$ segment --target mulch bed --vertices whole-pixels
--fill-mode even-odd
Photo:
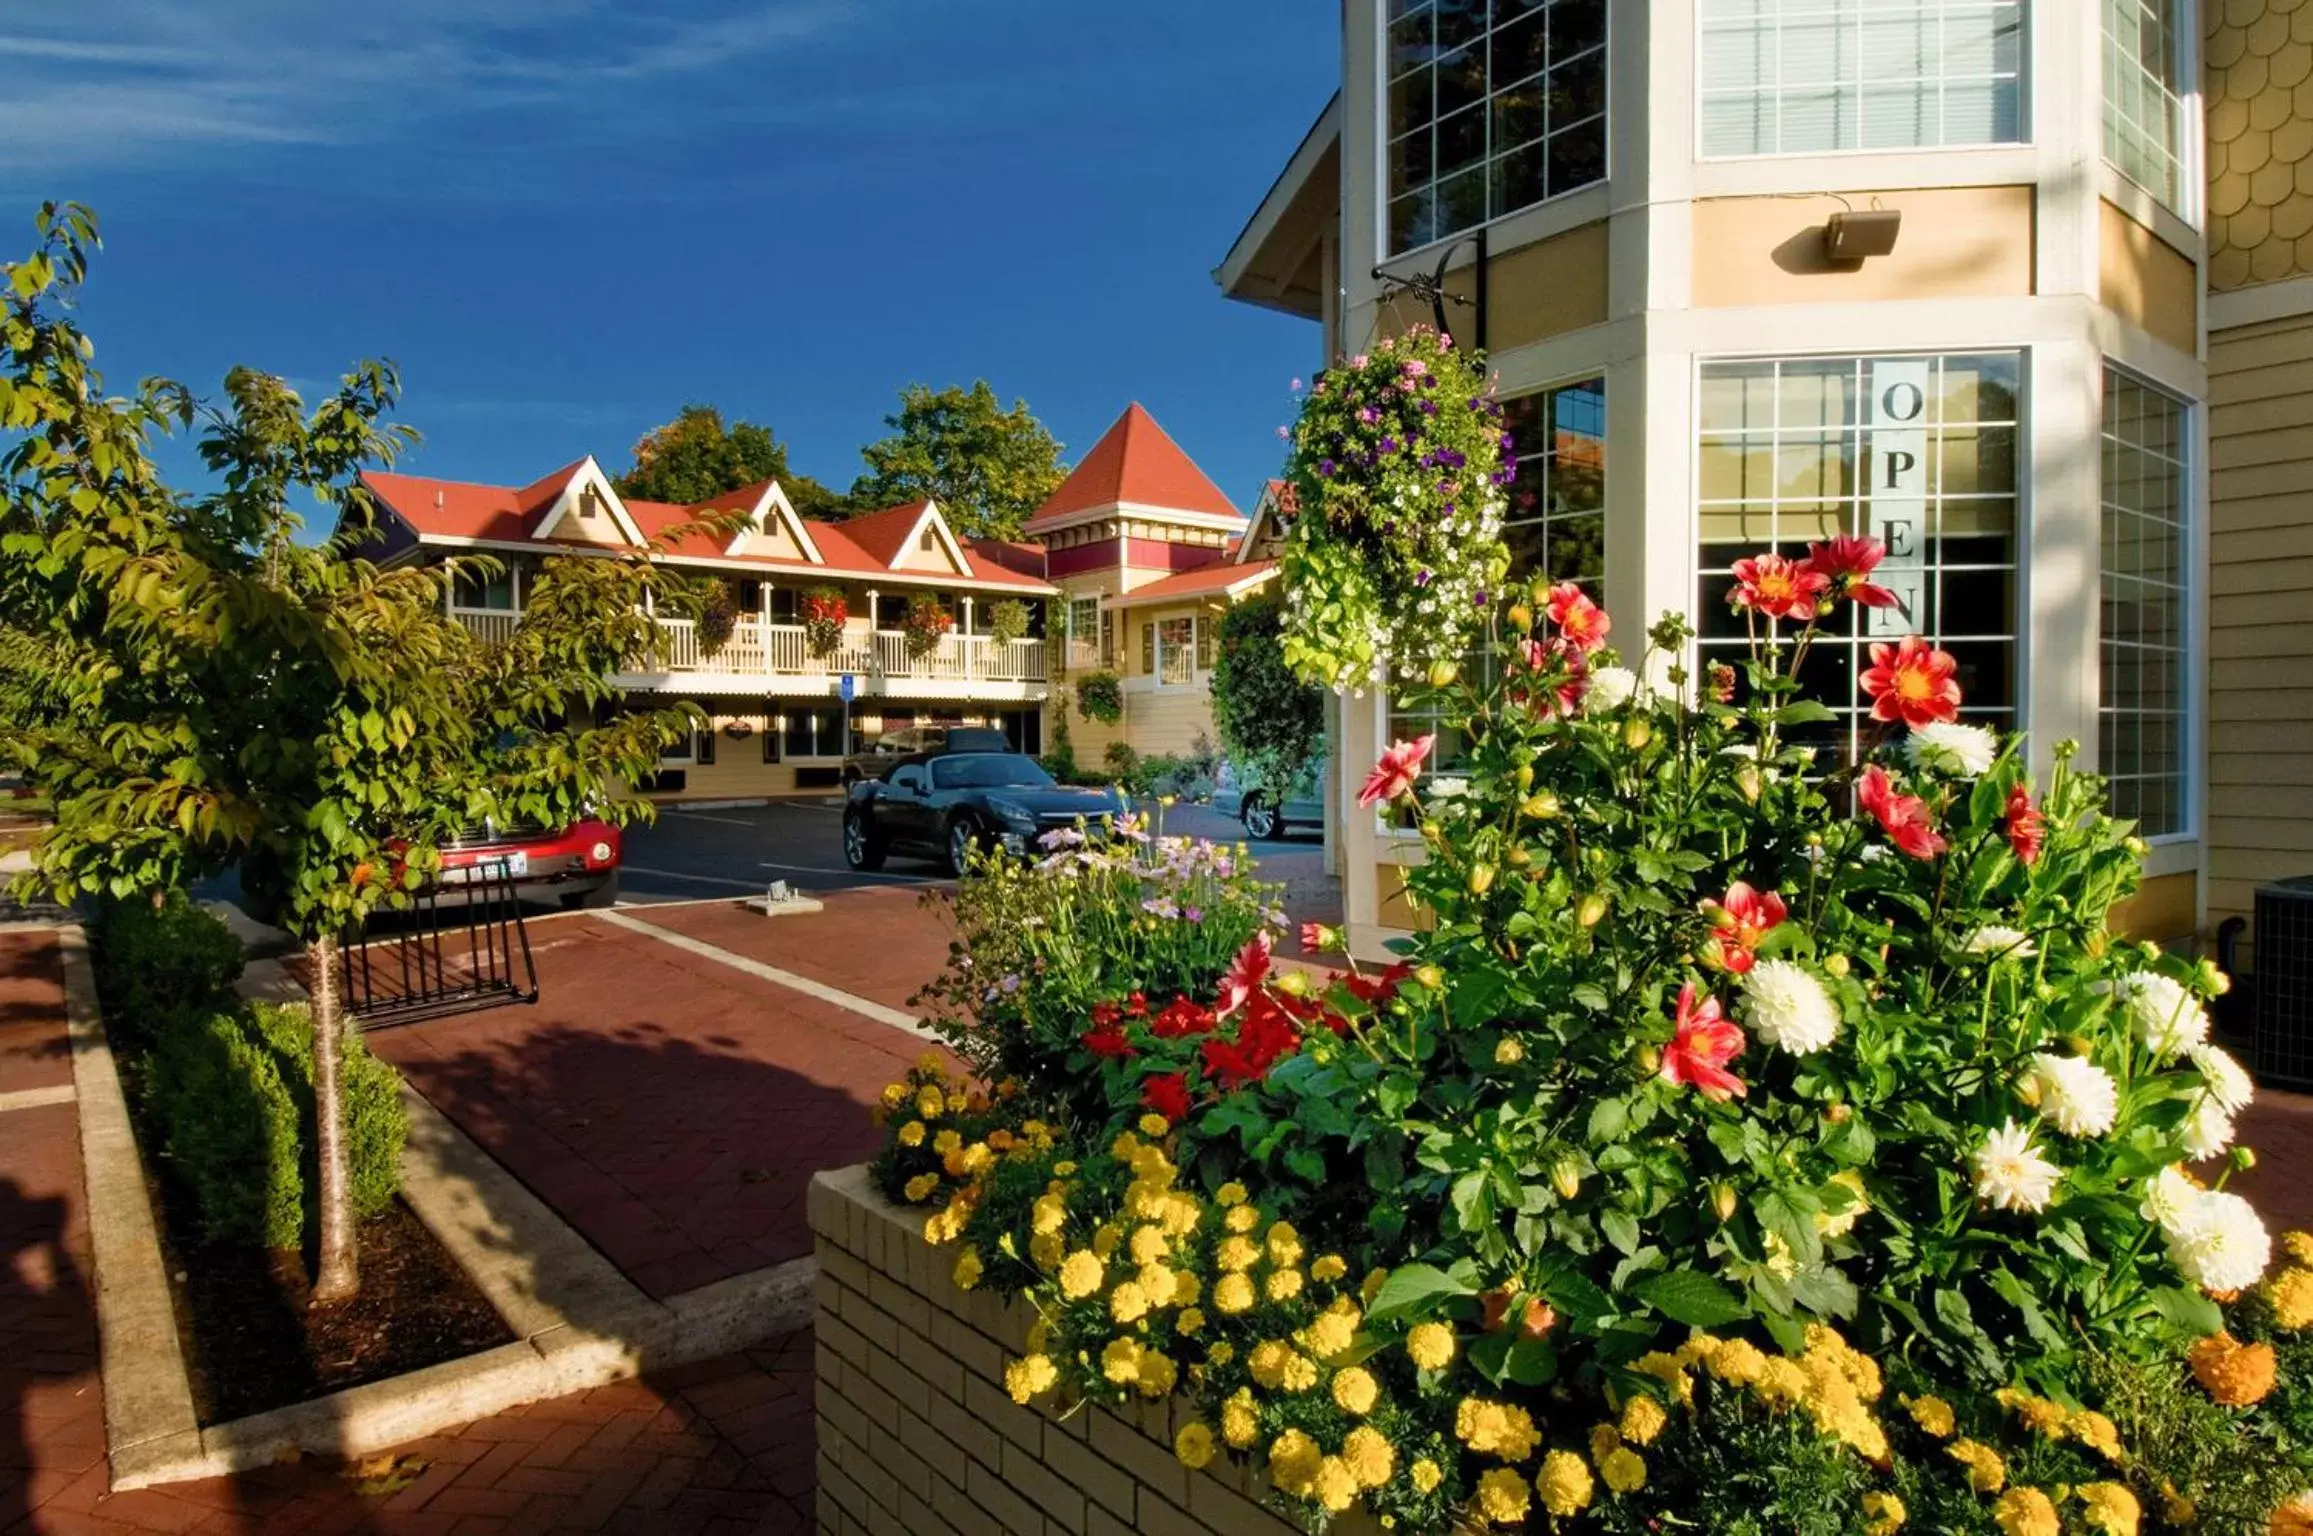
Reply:
[[[306,1256],[288,1251],[184,1245],[172,1234],[192,1230],[182,1205],[161,1180],[153,1180],[153,1193],[199,1422],[210,1425],[371,1382],[511,1342],[514,1334],[422,1223],[400,1202],[358,1227],[360,1291],[350,1302],[310,1309]]]

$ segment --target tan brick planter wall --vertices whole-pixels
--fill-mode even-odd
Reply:
[[[1295,1536],[1298,1529],[1256,1503],[1258,1480],[1223,1460],[1196,1474],[1181,1467],[1170,1449],[1177,1418],[1173,1402],[1149,1405],[1128,1418],[1094,1406],[1060,1418],[1013,1404],[1002,1384],[1003,1365],[1022,1350],[1029,1312],[984,1292],[960,1293],[949,1278],[955,1249],[933,1250],[922,1239],[923,1216],[886,1205],[861,1166],[818,1175],[809,1192],[809,1215],[819,1264],[816,1335],[819,1530],[829,1536]],[[1333,1523],[1340,1536],[1375,1529],[1358,1517]]]

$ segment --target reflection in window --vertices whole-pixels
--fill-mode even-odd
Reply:
[[[2013,726],[2015,698],[2018,353],[1705,363],[1700,379],[1700,659],[1738,661],[1747,648],[1746,618],[1728,608],[1732,562],[1765,548],[1804,557],[1809,542],[1847,531],[1877,536],[1889,549],[1878,579],[1900,595],[1900,609],[1874,610],[1843,604],[1828,621],[1834,635],[1811,650],[1801,673],[1808,692],[1839,712],[1836,725],[1811,728],[1819,743],[1851,756],[1870,725],[1859,706],[1858,681],[1872,642],[1917,631],[1952,653],[1960,664],[1964,717],[1997,729]]]
[[[453,604],[458,609],[494,612],[512,612],[516,606],[514,579],[512,568],[501,563],[495,572],[485,575],[471,568],[461,569],[456,576]]]
[[[1404,252],[1603,179],[1606,173],[1606,0],[1383,0],[1386,29],[1388,252]]]
[[[1517,474],[1509,489],[1503,537],[1511,553],[1511,575],[1583,582],[1595,593],[1604,577],[1605,380],[1591,380],[1503,402],[1503,424],[1510,437]]]
[[[783,730],[783,751],[786,758],[841,757],[848,747],[843,739],[844,710],[840,707],[810,708],[792,705],[786,714]]]
[[[2173,208],[2182,209],[2182,137],[2184,120],[2179,25],[2179,0],[2103,0],[2104,156],[2117,170]]]
[[[2099,769],[2110,781],[2112,815],[2139,820],[2142,835],[2157,836],[2189,831],[2187,777],[2189,672],[2185,641],[2189,590],[2185,464],[2186,406],[2181,402],[2109,367],[2105,372],[2102,435]]]
[[[1700,142],[1706,156],[1775,155],[2008,143],[2024,138],[2020,107],[2024,16],[2021,0],[1702,0],[1698,46]]]

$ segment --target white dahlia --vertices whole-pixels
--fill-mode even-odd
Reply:
[[[2114,989],[2126,1009],[2129,1022],[2141,1043],[2163,1058],[2175,1056],[2206,1040],[2211,1024],[2197,1000],[2180,983],[2162,974],[2139,971],[2122,978]]]
[[[1598,710],[1611,710],[1619,708],[1630,701],[1638,691],[1638,676],[1629,669],[1618,666],[1603,666],[1591,672],[1585,703],[1587,708]]]
[[[1800,1056],[1823,1050],[1837,1038],[1840,1025],[1839,1012],[1820,982],[1802,966],[1786,960],[1774,959],[1759,961],[1744,978],[1745,1014],[1754,1032],[1766,1043]]]
[[[2235,1134],[2233,1118],[2213,1094],[2205,1092],[2197,1097],[2192,1111],[2182,1127],[2182,1143],[2189,1157],[2196,1162],[2220,1156],[2232,1146]]]
[[[2172,1165],[2159,1171],[2145,1185],[2139,1212],[2144,1219],[2160,1227],[2164,1233],[2171,1231],[2203,1190],[2184,1173],[2181,1167]]]
[[[2190,1047],[2186,1053],[2203,1078],[2209,1094],[2229,1114],[2237,1114],[2248,1106],[2254,1097],[2254,1083],[2249,1075],[2230,1054],[2214,1044],[2203,1043]]]
[[[1987,924],[1977,928],[1967,936],[1962,947],[1964,953],[1973,956],[1986,956],[1996,959],[2028,959],[2034,957],[2037,951],[2029,935],[2013,927]]]
[[[2111,1130],[2118,1116],[2118,1086],[2109,1073],[2084,1058],[2039,1052],[2032,1059],[2025,1076],[2034,1092],[2040,1113],[2063,1134],[2074,1138],[2102,1136]]]
[[[1984,1144],[1973,1156],[1976,1193],[1996,1209],[2038,1213],[2050,1203],[2063,1170],[2042,1156],[2032,1144],[2030,1131],[2009,1119],[2000,1130],[1988,1132]]]
[[[1953,722],[1933,722],[1910,732],[1905,743],[1906,756],[1915,769],[1930,770],[1953,776],[1975,778],[1986,772],[1998,758],[1998,741],[1992,732],[1981,727]]]
[[[2220,1191],[2198,1191],[2167,1230],[2167,1251],[2172,1262],[2195,1285],[2211,1292],[2243,1290],[2261,1280],[2271,1260],[2271,1237],[2252,1206],[2240,1196]]]

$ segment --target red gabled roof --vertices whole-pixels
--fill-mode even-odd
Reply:
[[[1140,404],[1132,403],[1025,525],[1024,531],[1031,534],[1074,517],[1123,503],[1241,520],[1242,514]]]
[[[906,540],[915,529],[929,503],[923,500],[917,501],[848,519],[840,527],[854,545],[888,567],[903,553]]]
[[[1046,571],[1046,557],[1044,547],[1038,543],[982,537],[969,540],[969,546],[976,558],[1002,566],[1019,574],[1038,579],[1044,578]]]
[[[1111,601],[1114,607],[1144,606],[1153,603],[1223,595],[1240,586],[1257,586],[1266,581],[1277,569],[1276,561],[1265,560],[1253,562],[1222,561],[1195,568],[1134,588]]]

